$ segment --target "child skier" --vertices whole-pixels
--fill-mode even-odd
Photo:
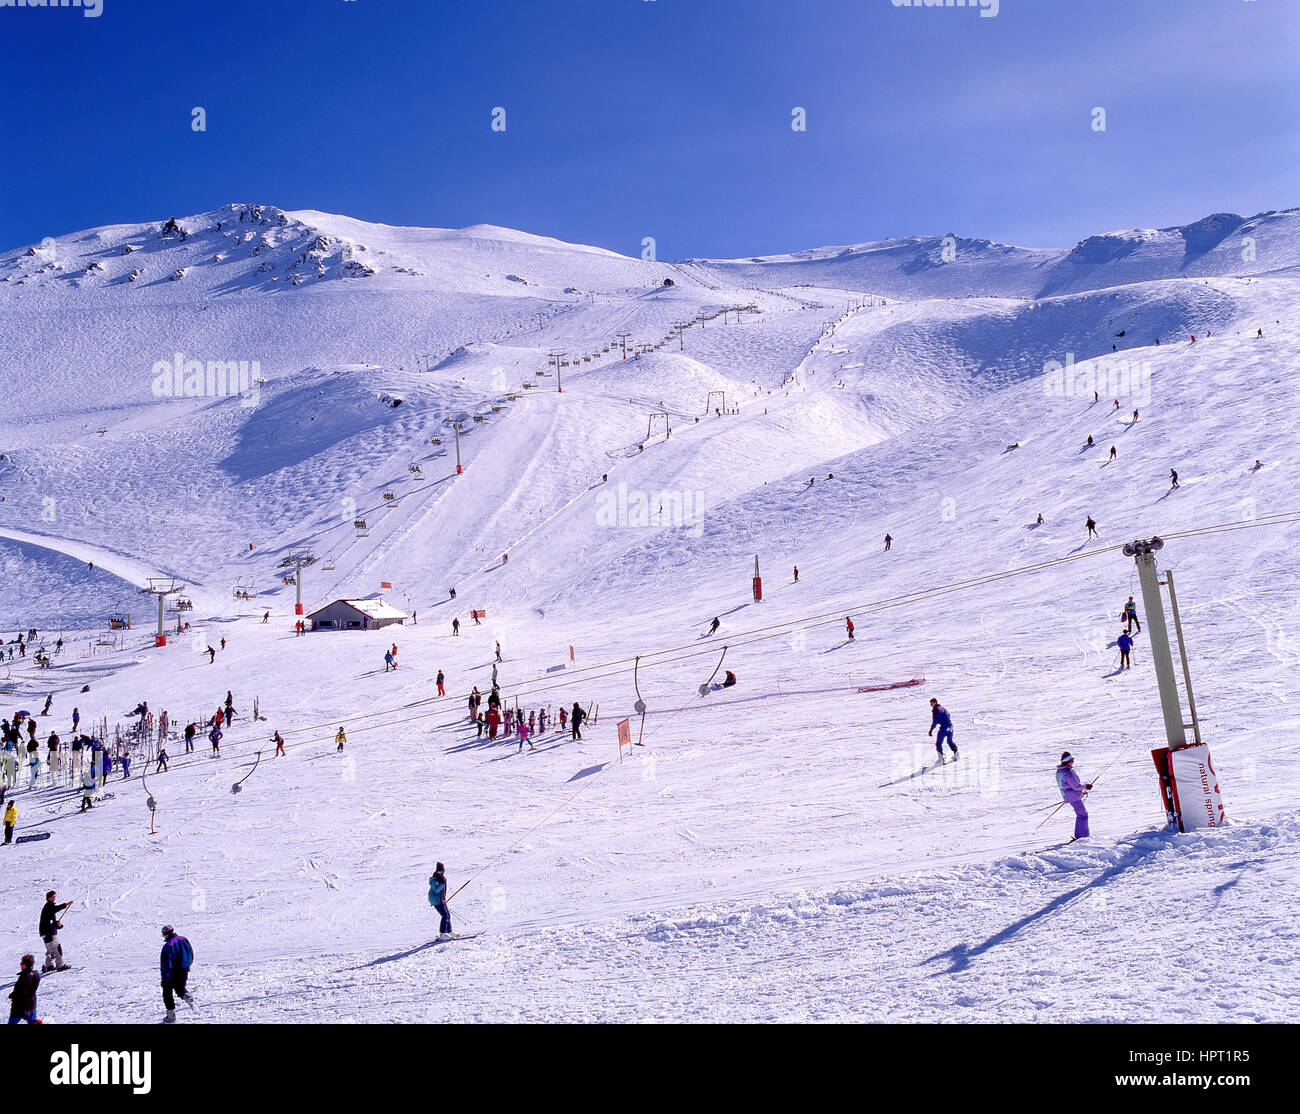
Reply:
[[[1074,835],[1071,841],[1090,836],[1088,815],[1084,802],[1085,794],[1092,789],[1092,783],[1083,784],[1073,767],[1074,758],[1067,750],[1061,755],[1061,759],[1056,771],[1057,782],[1064,802],[1070,804],[1076,815]]]

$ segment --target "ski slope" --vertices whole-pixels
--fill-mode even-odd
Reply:
[[[1097,237],[1063,253],[959,241],[956,262],[916,260],[941,242],[918,239],[746,261],[648,262],[502,229],[401,229],[322,214],[239,204],[176,222],[97,229],[0,255],[0,370],[13,402],[0,447],[0,605],[10,627],[68,641],[51,670],[21,658],[0,667],[6,714],[54,699],[39,736],[82,722],[123,722],[141,699],[179,724],[209,716],[229,688],[240,713],[217,758],[170,743],[171,769],[120,782],[85,816],[71,788],[18,788],[19,832],[50,831],[50,839],[4,848],[4,945],[32,951],[41,894],[77,899],[61,939],[78,972],[42,984],[42,1010],[53,1020],[152,1021],[158,924],[173,922],[196,946],[197,1023],[254,1020],[1297,1020],[1298,987],[1290,962],[1300,820],[1285,788],[1300,770],[1292,701],[1300,652],[1296,598],[1296,212]],[[1164,740],[1145,635],[1133,671],[1117,671],[1118,611],[1138,584],[1122,542],[1162,534],[1161,566],[1175,569],[1200,713],[1233,825],[1193,836],[1167,834],[1148,751]],[[496,639],[504,698],[529,710],[575,702],[599,711],[579,742],[550,730],[534,750],[477,738],[464,706],[471,686],[488,691]],[[418,626],[297,636],[281,559],[305,545],[322,559],[303,574],[306,606],[375,593],[418,617]],[[153,368],[174,355],[259,361],[257,396],[159,398]],[[1095,790],[1092,839],[1067,847],[1052,771],[1065,748]],[[191,630],[155,649],[142,581],[161,574],[185,583]],[[437,945],[425,893],[435,859],[448,864],[456,928],[478,938]],[[961,759],[930,770],[929,697],[953,712]],[[1155,925],[1178,919],[1185,948],[1154,948]],[[620,759],[614,724],[625,716],[642,745]],[[130,611],[135,628],[104,646],[108,615]],[[736,688],[698,691],[730,668]],[[284,733],[287,756],[271,758],[271,731]],[[765,600],[749,595],[757,555]]]

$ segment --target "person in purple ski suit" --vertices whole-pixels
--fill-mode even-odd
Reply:
[[[1076,815],[1074,839],[1085,838],[1089,836],[1088,814],[1084,802],[1085,795],[1092,787],[1092,783],[1083,784],[1073,767],[1073,756],[1067,751],[1062,754],[1060,762],[1056,770],[1056,777],[1064,802],[1070,804]]]

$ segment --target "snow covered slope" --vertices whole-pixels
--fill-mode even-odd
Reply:
[[[243,204],[164,225],[114,226],[0,256],[0,376],[12,400],[0,439],[0,615],[68,643],[48,671],[21,657],[0,667],[6,713],[54,701],[40,731],[107,719],[110,732],[142,698],[177,724],[206,719],[229,688],[241,712],[215,758],[170,742],[171,770],[118,782],[88,816],[67,784],[18,789],[19,832],[50,831],[49,840],[6,848],[4,942],[29,949],[41,893],[77,897],[64,945],[85,972],[42,989],[52,1018],[138,1019],[152,1009],[156,925],[170,919],[196,943],[203,1020],[271,1019],[800,1018],[1148,1019],[1157,985],[1177,1020],[1221,1020],[1223,1010],[1191,993],[1211,967],[1234,993],[1234,1019],[1296,1020],[1298,991],[1276,909],[1295,882],[1296,632],[1297,301],[1295,211],[1115,237],[1058,254],[960,243],[954,262],[916,263],[939,242],[911,241],[756,262],[652,263],[500,229],[417,230]],[[1177,577],[1200,712],[1235,826],[1202,836],[1167,836],[1147,750],[1164,738],[1146,645],[1131,672],[1116,669],[1117,613],[1137,584],[1119,543],[1158,532]],[[496,640],[505,700],[526,710],[592,707],[581,743],[549,729],[535,749],[479,738],[464,709],[470,688],[489,689]],[[282,559],[304,545],[321,559],[303,574],[306,606],[381,592],[419,625],[298,637]],[[1061,853],[1053,767],[1067,747],[1097,785],[1093,839]],[[189,632],[155,649],[139,587],[152,575],[177,576],[194,604]],[[233,392],[158,394],[157,366],[256,360],[259,374]],[[1199,956],[1169,970],[1144,937],[1161,900],[1195,906]],[[456,925],[482,938],[435,947],[424,891],[435,858],[451,869]],[[930,695],[953,711],[962,759],[926,773]],[[1082,986],[1057,948],[1061,938],[1104,955]],[[625,715],[640,746],[620,757],[614,724]],[[109,635],[108,616],[131,612],[135,629]],[[278,728],[290,745],[274,760],[265,740]],[[749,595],[757,555],[765,601]],[[739,685],[699,691],[731,669]]]

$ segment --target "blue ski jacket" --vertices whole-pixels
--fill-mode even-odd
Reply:
[[[1121,634],[1117,641],[1118,648],[1122,651],[1126,652],[1131,650],[1134,644],[1133,639],[1127,634]]]
[[[430,885],[428,897],[431,906],[436,906],[444,902],[446,894],[446,884],[445,879],[439,879],[437,875],[430,877],[429,881]]]
[[[173,972],[188,971],[193,964],[193,950],[187,939],[179,934],[172,934],[162,946],[160,957],[160,966],[161,976],[164,981],[170,978]]]
[[[942,705],[935,705],[932,710],[932,727],[937,726],[951,730],[952,726],[950,714]]]

